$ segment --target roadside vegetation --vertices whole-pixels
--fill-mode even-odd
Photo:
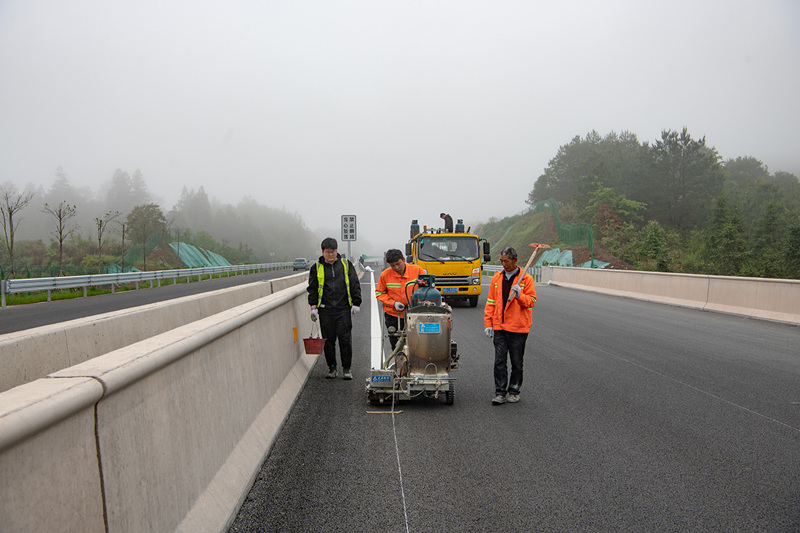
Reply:
[[[685,127],[681,132],[665,130],[655,143],[641,142],[631,133],[601,135],[594,131],[563,145],[534,184],[527,201],[531,208],[549,200],[555,203],[562,224],[591,224],[596,260],[598,251],[638,270],[736,276],[800,279],[800,183],[796,175],[782,171],[772,172],[757,158],[746,156],[723,160],[714,148],[707,145],[705,138],[694,139]],[[560,240],[555,228],[552,213],[531,211],[499,219],[493,218],[477,227],[478,233],[495,245],[510,245],[520,250],[521,257],[528,258],[527,244],[538,242],[565,249],[574,245]]]
[[[0,277],[46,277],[103,273],[112,264],[114,271],[176,269],[186,267],[168,243],[185,243],[219,254],[233,264],[284,262],[315,248],[317,239],[305,225],[299,215],[261,205],[247,197],[234,207],[210,200],[201,186],[198,190],[184,188],[179,201],[167,210],[160,206],[149,192],[142,174],[137,170],[132,176],[118,169],[97,195],[88,189],[72,187],[63,168],[58,167],[52,186],[47,190],[30,186],[21,190],[12,182],[0,183],[0,212],[3,232],[0,244]]]
[[[560,147],[528,194],[529,211],[477,224],[475,231],[494,245],[493,257],[497,258],[499,245],[514,245],[527,260],[526,248],[531,241],[574,250],[573,255],[614,263],[615,267],[667,272],[800,279],[800,183],[796,175],[783,171],[771,172],[760,160],[748,155],[725,160],[702,138],[696,139],[685,128],[680,131],[665,130],[654,143],[640,142],[632,132],[602,134],[593,131]],[[115,271],[186,268],[168,242],[185,243],[219,254],[234,264],[284,262],[317,248],[317,240],[298,214],[266,207],[248,198],[233,206],[210,200],[202,187],[183,190],[179,201],[166,211],[148,191],[142,172],[129,173],[118,169],[97,193],[71,185],[65,171],[59,166],[50,189],[29,186],[21,190],[13,182],[0,183],[0,211],[3,233],[0,245],[0,278],[98,274],[112,265]],[[592,247],[588,242],[563,242],[554,222],[556,213],[561,225],[591,228]]]

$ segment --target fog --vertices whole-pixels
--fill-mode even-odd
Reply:
[[[534,183],[562,145],[593,130],[602,133],[629,131],[651,144],[664,129],[682,129],[716,147],[723,159],[752,155],[774,171],[800,172],[797,128],[800,123],[800,5],[795,1],[507,1],[499,2],[455,1],[198,1],[2,0],[0,4],[0,183],[50,186],[60,165],[72,185],[96,191],[120,169],[132,174],[137,168],[165,211],[176,203],[183,187],[204,187],[209,197],[234,205],[247,196],[264,205],[299,213],[310,229],[337,237],[341,214],[357,214],[359,241],[353,244],[353,253],[378,253],[406,242],[410,220],[438,227],[442,210],[474,227],[478,222],[522,212]],[[375,249],[360,249],[367,240]]]

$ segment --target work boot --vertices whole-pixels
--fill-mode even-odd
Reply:
[[[507,402],[510,403],[516,403],[520,401],[520,397],[519,393],[509,393],[507,398]]]
[[[346,380],[352,380],[353,378],[352,374],[349,368],[345,368],[343,371],[343,379]]]
[[[331,366],[328,373],[326,374],[326,378],[328,379],[332,379],[337,377],[338,376],[338,372],[336,367],[335,366]]]
[[[506,396],[502,394],[498,394],[493,398],[491,403],[494,405],[500,405],[506,403]]]

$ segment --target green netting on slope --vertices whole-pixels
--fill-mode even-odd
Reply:
[[[202,250],[206,255],[208,259],[212,264],[212,266],[231,266],[230,262],[222,256],[208,250]]]
[[[194,246],[186,243],[180,243],[172,242],[168,244],[180,258],[183,263],[189,268],[195,268],[213,266],[230,266],[230,263],[223,257],[217,254]]]
[[[593,268],[600,269],[604,268],[610,264],[610,263],[603,262],[598,260],[591,260],[586,262],[579,265],[575,265],[576,267],[583,268]]]
[[[102,268],[104,268],[104,273],[109,274],[123,273],[121,266],[115,263],[115,264],[106,265]],[[140,270],[134,267],[129,266],[123,271],[128,272],[140,272]]]
[[[555,249],[545,250],[543,254],[538,258],[534,266],[552,265],[565,266],[573,266],[573,256],[571,250],[562,251],[558,248]]]
[[[591,224],[586,223],[562,224],[558,215],[558,207],[556,202],[551,197],[550,199],[538,202],[531,207],[532,213],[539,213],[547,211],[552,212],[557,232],[560,240],[570,246],[579,245],[583,244],[588,246],[593,255],[594,246],[593,231]]]

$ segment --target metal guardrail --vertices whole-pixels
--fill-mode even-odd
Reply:
[[[0,293],[1,307],[6,308],[6,294],[47,291],[47,301],[51,301],[51,291],[60,289],[83,288],[83,296],[86,297],[88,287],[109,285],[113,294],[116,286],[124,284],[135,283],[138,290],[140,282],[149,282],[152,288],[154,280],[159,286],[162,279],[176,279],[186,277],[188,283],[194,276],[200,279],[207,275],[211,277],[215,275],[243,273],[271,270],[278,270],[291,267],[291,262],[213,267],[136,272],[43,278],[34,278],[3,280],[0,284]]]

